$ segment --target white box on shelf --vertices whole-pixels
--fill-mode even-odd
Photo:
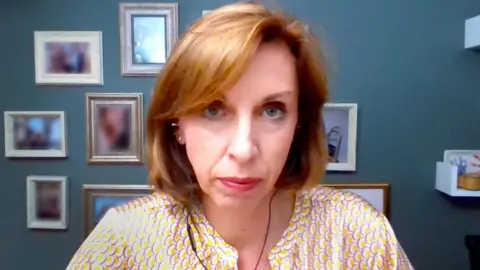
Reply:
[[[436,164],[436,183],[435,185],[436,189],[448,195],[455,197],[480,197],[480,191],[472,191],[463,189],[457,187],[457,176],[458,170],[457,166],[447,163],[438,161]]]
[[[480,48],[480,15],[477,16],[469,19],[468,18],[465,22],[465,48],[468,49]]]

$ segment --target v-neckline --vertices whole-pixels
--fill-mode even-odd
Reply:
[[[197,228],[198,238],[195,236],[197,250],[204,250],[201,253],[200,259],[204,260],[212,256],[217,256],[218,261],[225,261],[230,267],[233,262],[237,263],[238,257],[238,253],[236,249],[225,241],[208,220],[198,205],[192,208],[192,217]],[[292,213],[289,222],[282,235],[275,245],[268,251],[268,259],[271,263],[275,258],[275,254],[286,252],[284,242],[293,238],[297,225],[299,214],[302,209],[303,198],[304,194],[296,192],[294,196],[294,204]],[[201,240],[201,243],[200,243],[196,240]]]

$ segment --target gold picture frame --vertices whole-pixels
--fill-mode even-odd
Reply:
[[[85,93],[87,145],[87,162],[90,164],[114,164],[116,163],[141,164],[143,159],[143,93]]]
[[[153,192],[153,187],[149,185],[118,185],[96,184],[85,184],[82,189],[83,205],[83,236],[84,240],[88,236],[98,223],[106,212],[111,208],[121,205],[135,199],[151,195]]]
[[[390,217],[390,207],[391,185],[388,183],[340,183],[336,184],[322,184],[322,186],[345,190],[353,192],[362,197],[373,205],[377,210],[381,212],[389,219]]]

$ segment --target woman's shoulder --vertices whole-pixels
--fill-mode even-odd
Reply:
[[[137,230],[142,230],[152,225],[152,221],[156,224],[163,224],[166,226],[171,223],[172,220],[178,220],[185,216],[185,208],[181,203],[166,195],[158,193],[153,193],[153,194],[137,198],[121,205],[110,208],[98,224],[92,234],[106,228],[117,234],[127,235]]]
[[[147,196],[137,198],[124,204],[115,207],[110,210],[115,213],[115,216],[124,218],[131,217],[135,220],[141,220],[143,217],[148,219],[154,216],[158,219],[170,219],[171,217],[175,217],[183,215],[185,210],[182,204],[174,199],[167,195],[156,192]]]
[[[363,215],[363,216],[367,215],[375,217],[384,215],[374,207],[371,203],[361,196],[351,191],[343,189],[340,189],[322,185],[318,185],[314,187],[304,191],[300,194],[302,199],[302,200],[311,202],[303,205],[309,205],[314,208],[319,208],[331,211],[337,212],[343,217]]]

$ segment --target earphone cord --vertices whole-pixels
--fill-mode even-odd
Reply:
[[[190,215],[190,211],[191,210],[187,209],[187,215],[186,220],[187,232],[192,250],[193,250],[198,260],[201,264],[203,267],[203,269],[208,270],[204,263],[203,262],[199,257],[197,251],[190,223],[189,224]],[[267,230],[261,251],[255,267],[254,270],[257,270],[259,264],[261,260],[261,258],[265,248],[269,233],[270,224],[271,220],[271,210],[273,198],[275,196],[275,192],[270,199],[269,206],[269,213],[268,217]]]
[[[204,263],[203,262],[200,258],[197,251],[190,222],[190,218],[191,214],[190,209],[191,208],[187,207],[186,224],[187,228],[187,232],[189,239],[190,245],[196,256],[198,260],[201,264],[204,270],[208,270]],[[261,259],[262,254],[263,254],[268,237],[270,228],[272,203],[273,199],[276,194],[276,190],[275,192],[270,199],[269,206],[269,212],[268,217],[267,230],[261,251],[255,267],[254,270],[257,270],[259,264]],[[190,202],[191,204],[194,200],[194,194],[193,190],[190,190]],[[190,176],[186,173],[185,174],[185,175],[189,181],[190,184],[193,185],[193,182]],[[175,143],[175,150],[177,151],[178,157],[180,154],[177,146]]]

